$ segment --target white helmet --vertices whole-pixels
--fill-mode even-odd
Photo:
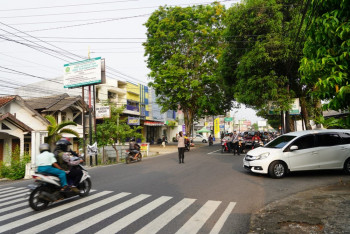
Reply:
[[[40,145],[39,148],[40,153],[44,152],[45,151],[49,151],[50,149],[50,148],[49,144],[45,143],[44,143]]]

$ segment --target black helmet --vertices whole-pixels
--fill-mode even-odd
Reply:
[[[135,138],[133,136],[131,139],[130,137],[130,141],[135,141]]]
[[[70,141],[69,141],[65,138],[63,138],[59,140],[56,142],[56,145],[66,145],[64,146],[72,145]]]
[[[40,145],[39,148],[40,153],[44,152],[45,151],[50,151],[50,147],[49,144],[45,143],[44,143]]]

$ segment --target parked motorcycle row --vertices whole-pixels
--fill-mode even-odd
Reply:
[[[239,136],[237,141],[233,144],[229,142],[226,138],[221,139],[221,152],[223,153],[227,152],[232,153],[242,154],[246,153],[250,150],[263,146],[273,139],[275,138],[275,136],[271,134],[265,133],[258,138],[259,139],[254,139],[254,136],[256,136],[260,133],[256,132],[244,132]],[[231,144],[230,146],[228,145]]]

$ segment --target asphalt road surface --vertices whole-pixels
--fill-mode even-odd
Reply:
[[[130,233],[247,233],[249,229],[249,222],[251,213],[274,201],[298,192],[324,185],[335,183],[344,176],[340,171],[294,173],[282,179],[272,179],[267,176],[253,174],[245,170],[242,166],[243,155],[239,156],[227,153],[221,153],[218,144],[211,147],[206,146],[193,149],[189,152],[185,152],[185,164],[179,164],[176,153],[150,158],[146,158],[141,162],[129,164],[123,164],[90,168],[89,172],[92,178],[93,190],[87,198],[74,198],[53,204],[43,211],[39,212],[31,210],[25,197],[27,191],[26,186],[34,181],[25,181],[0,184],[0,233]]]

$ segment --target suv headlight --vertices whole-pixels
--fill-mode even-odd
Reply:
[[[264,159],[268,157],[270,153],[268,152],[261,154],[257,156],[253,156],[252,159],[255,160],[259,160]]]

